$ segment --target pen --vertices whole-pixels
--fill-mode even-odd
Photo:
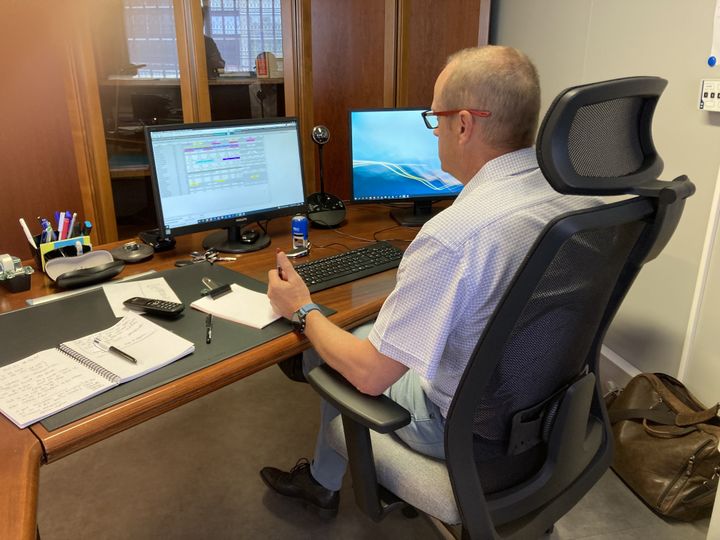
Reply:
[[[66,239],[70,238],[70,223],[72,216],[72,215],[70,211],[65,211],[64,226],[64,239]]]
[[[285,280],[280,263],[277,259],[278,254],[280,253],[280,249],[276,249],[276,265],[278,276],[281,280]]]
[[[75,223],[77,217],[77,213],[73,213],[69,224],[67,237],[71,239],[74,235],[73,234]]]
[[[206,331],[206,344],[210,344],[212,340],[212,333],[213,315],[209,313],[206,317],[205,323]]]
[[[58,225],[58,240],[62,240],[64,237],[64,227],[65,217],[64,213],[60,212],[57,219]]]
[[[106,343],[98,337],[94,337],[94,344],[104,351],[108,352],[112,352],[137,365],[137,361],[134,357],[112,345]]]
[[[28,241],[33,248],[37,250],[37,246],[33,237],[30,232],[24,219],[20,217],[19,222],[26,236]]]

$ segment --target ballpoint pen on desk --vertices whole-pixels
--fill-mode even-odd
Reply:
[[[206,334],[206,344],[210,344],[212,340],[213,315],[211,314],[207,314],[205,322]]]
[[[134,357],[112,345],[106,343],[101,339],[99,337],[95,337],[93,341],[95,345],[99,347],[102,350],[108,352],[112,352],[137,365],[137,361]]]

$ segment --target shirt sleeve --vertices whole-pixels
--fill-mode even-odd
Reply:
[[[374,326],[368,338],[378,351],[412,369],[427,379],[434,377],[450,332],[456,326],[456,318],[463,315],[467,303],[465,281],[466,262],[456,250],[451,249],[432,237],[421,233],[408,248],[398,270],[396,287],[388,297],[381,309]]]

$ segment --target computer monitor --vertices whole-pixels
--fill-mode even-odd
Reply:
[[[441,169],[438,153],[437,140],[432,131],[426,127],[421,116],[422,109],[408,109],[388,109],[352,110],[349,114],[351,160],[352,166],[351,177],[352,201],[357,202],[413,202],[412,208],[399,208],[391,211],[391,215],[399,224],[409,226],[420,226],[436,213],[431,206],[433,201],[455,197],[461,191],[463,184]]]
[[[243,233],[242,228],[246,223],[303,212],[305,197],[297,120],[293,118],[278,118],[146,127],[149,161],[160,235],[167,237],[220,228],[228,229],[210,234],[203,241],[203,248],[235,253],[258,250],[270,244],[270,238],[264,232],[252,231]]]

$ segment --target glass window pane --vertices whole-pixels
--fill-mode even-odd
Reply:
[[[179,78],[179,67],[172,0],[123,0],[125,19],[125,27],[129,59],[130,63],[139,66],[137,73],[138,77],[161,78]]]

